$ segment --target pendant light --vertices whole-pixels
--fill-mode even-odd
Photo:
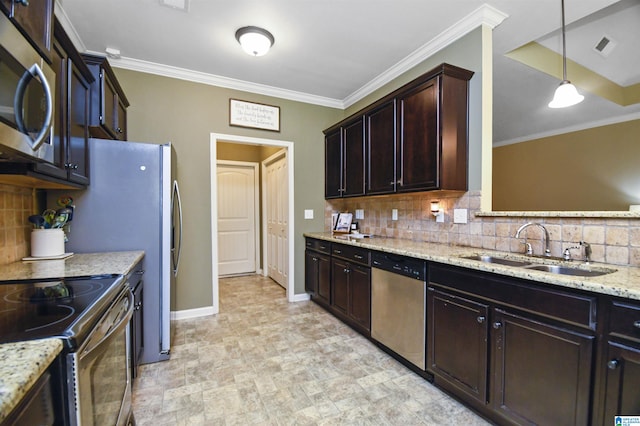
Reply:
[[[575,105],[583,101],[584,96],[580,95],[574,85],[567,79],[566,52],[565,16],[564,0],[561,0],[562,14],[562,32],[563,54],[563,79],[558,88],[556,89],[553,100],[547,105],[551,108],[562,108]]]
[[[253,56],[262,56],[266,54],[274,43],[274,37],[269,31],[255,26],[247,26],[237,30],[235,36],[238,41],[245,52]]]

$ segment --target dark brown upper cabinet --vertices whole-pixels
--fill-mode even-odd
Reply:
[[[346,188],[360,188],[359,171],[356,166],[351,174],[343,174],[341,184],[341,195],[327,191],[326,197],[385,194],[397,192],[411,192],[433,190],[449,190],[464,191],[468,189],[468,83],[474,72],[446,64],[442,64],[325,131],[326,138],[360,119],[364,119],[364,159],[364,193]],[[334,152],[326,149],[326,166],[340,161]],[[325,175],[327,182],[336,176]]]
[[[353,197],[365,194],[365,147],[363,118],[359,117],[346,123],[325,137],[325,198]]]
[[[127,117],[126,113],[129,103],[111,67],[108,62],[107,58],[100,56],[85,54],[81,55],[95,79],[91,89],[90,130],[91,136],[108,139],[127,140]]]
[[[56,20],[54,28],[55,38],[52,51],[52,65],[56,72],[56,80],[55,97],[56,101],[53,130],[54,160],[53,164],[45,163],[34,164],[35,171],[56,178],[84,186],[89,184],[88,138],[90,87],[93,77],[60,24]]]
[[[0,0],[0,9],[7,15],[20,31],[47,61],[51,63],[51,55],[54,11],[54,0],[33,0],[29,1],[13,0]]]
[[[366,151],[367,155],[366,162],[366,194],[382,194],[395,192],[397,183],[396,178],[396,100],[392,99],[365,114],[366,132]]]

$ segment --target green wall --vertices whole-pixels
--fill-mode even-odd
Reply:
[[[322,130],[341,119],[344,114],[341,110],[301,103],[122,69],[115,69],[115,73],[131,105],[128,110],[128,140],[163,143],[169,141],[176,147],[178,179],[180,183],[184,214],[183,253],[173,310],[186,310],[210,306],[212,302],[211,247],[210,133],[218,133],[294,142],[294,174],[295,254],[295,294],[304,293],[304,232],[323,231],[324,195],[324,142]],[[281,133],[229,126],[229,98],[280,106]],[[315,209],[314,220],[303,220],[304,209]]]
[[[343,118],[443,62],[447,62],[476,72],[470,84],[470,189],[480,189],[481,98],[480,79],[482,45],[480,28],[449,46],[345,111],[164,77],[116,68],[115,73],[131,104],[128,110],[128,140],[163,143],[169,141],[175,145],[178,161],[178,176],[181,186],[184,214],[183,259],[178,279],[176,300],[172,310],[186,310],[210,306],[212,302],[210,180],[210,133],[218,133],[290,141],[294,143],[294,169],[295,259],[295,294],[304,293],[304,232],[324,231],[324,142],[322,130],[334,124]],[[280,133],[228,126],[229,98],[280,106],[281,128]],[[314,209],[314,220],[304,220],[304,209]]]

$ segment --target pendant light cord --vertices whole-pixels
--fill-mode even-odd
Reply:
[[[562,14],[562,32],[563,54],[563,81],[567,81],[567,75],[566,54],[566,46],[565,23],[565,9],[564,4],[565,4],[564,0],[561,0]]]

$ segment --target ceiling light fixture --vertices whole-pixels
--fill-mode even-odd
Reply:
[[[563,79],[559,86],[556,90],[552,101],[547,105],[551,108],[562,108],[572,106],[583,101],[584,96],[580,95],[574,85],[567,79],[566,52],[565,16],[564,0],[561,0],[562,14],[562,32],[563,54]]]
[[[235,36],[245,52],[253,56],[264,56],[274,44],[274,37],[269,31],[255,26],[247,26],[237,30]]]

